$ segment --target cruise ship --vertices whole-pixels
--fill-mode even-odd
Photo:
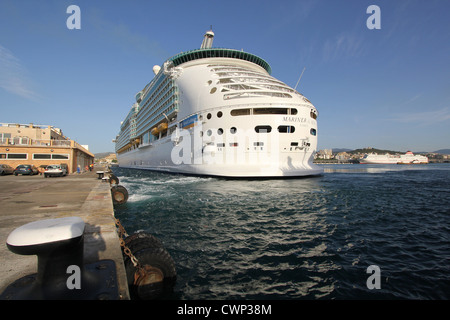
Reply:
[[[313,157],[317,147],[317,123],[318,111],[306,97],[284,83],[271,76],[271,67],[265,60],[253,54],[238,50],[212,47],[214,34],[211,29],[205,33],[200,49],[180,53],[153,67],[154,78],[137,94],[130,110],[121,124],[119,133],[114,140],[119,167],[198,175],[229,177],[297,177],[323,174],[323,169],[313,164]]]
[[[420,155],[415,155],[410,150],[403,155],[398,155],[386,154],[382,155],[376,154],[366,154],[360,161],[361,164],[424,164],[428,163],[428,157]]]

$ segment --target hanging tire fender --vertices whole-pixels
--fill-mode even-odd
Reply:
[[[109,180],[110,184],[114,184],[119,185],[119,179],[118,177],[111,173],[109,176]]]
[[[118,185],[115,185],[111,187],[111,192],[113,203],[114,205],[118,205],[126,203],[128,199],[128,192],[126,188],[122,186]]]
[[[144,232],[137,232],[131,235],[130,235],[124,239],[125,246],[129,248],[132,253],[137,252],[143,249],[152,248],[164,248],[163,244],[159,239],[152,235],[148,233]],[[124,253],[123,253],[124,261],[130,258]]]
[[[124,262],[125,265],[127,279],[132,299],[150,300],[155,299],[172,292],[176,281],[176,270],[174,261],[168,252],[163,248],[147,248],[133,253],[144,270],[141,274],[129,259]]]

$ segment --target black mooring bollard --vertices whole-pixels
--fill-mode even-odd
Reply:
[[[107,260],[100,261],[95,265],[85,265],[83,260],[85,223],[80,217],[67,217],[65,218],[50,219],[32,222],[24,225],[11,232],[7,239],[7,247],[14,253],[22,255],[37,255],[38,262],[37,273],[18,280],[7,288],[0,298],[9,300],[74,299],[117,299],[117,287],[115,287],[115,265],[113,261]]]

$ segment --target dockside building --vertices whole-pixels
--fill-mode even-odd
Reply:
[[[87,146],[80,145],[79,143],[64,136],[61,129],[46,125],[22,124],[0,123],[0,163],[9,165],[14,168],[21,164],[29,164],[38,167],[54,164],[66,164],[70,173],[77,172],[78,165],[82,171],[86,169],[85,168],[94,162],[94,155],[89,151]]]

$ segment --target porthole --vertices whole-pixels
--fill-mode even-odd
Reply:
[[[220,111],[217,113],[217,117],[220,118],[221,118],[223,114],[222,111]]]
[[[312,128],[310,130],[311,135],[316,136],[317,132],[316,129]]]
[[[212,115],[213,114],[209,113],[208,112],[207,117],[208,120],[211,119]]]
[[[218,90],[216,89],[218,88],[214,87],[210,90],[210,94],[212,94],[216,92]]]
[[[223,129],[221,128],[220,128],[217,130],[217,134],[220,135],[224,134],[223,133]]]
[[[237,132],[237,128],[236,127],[232,127],[231,129],[230,127],[230,132],[231,134],[235,134]]]
[[[207,130],[207,136],[211,136],[212,134],[212,130],[208,129],[210,130]]]

